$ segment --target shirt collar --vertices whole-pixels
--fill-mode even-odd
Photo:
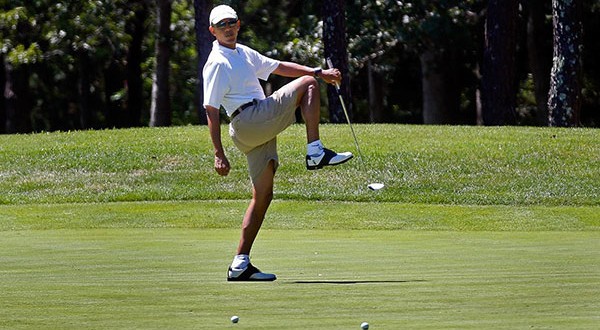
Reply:
[[[227,54],[237,54],[238,52],[237,47],[237,43],[235,49],[233,49],[223,46],[216,40],[213,43],[213,49],[216,49],[221,52]]]

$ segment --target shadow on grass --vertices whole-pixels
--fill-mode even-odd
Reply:
[[[307,280],[305,281],[297,281],[287,282],[287,284],[320,284],[343,285],[366,284],[378,284],[401,283],[406,283],[423,282],[427,282],[424,280]]]

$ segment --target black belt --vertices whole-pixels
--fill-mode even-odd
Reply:
[[[250,106],[254,104],[253,100],[252,102],[249,102],[242,105],[233,112],[230,118],[232,120],[238,115],[245,109]]]

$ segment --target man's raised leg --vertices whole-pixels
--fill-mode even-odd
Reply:
[[[313,77],[305,76],[295,80],[290,83],[292,88],[295,88],[298,92],[297,106],[300,106],[303,118],[306,126],[307,146],[306,167],[310,170],[319,169],[325,166],[336,165],[344,163],[354,157],[351,152],[337,153],[324,147],[320,139],[319,129],[320,117],[320,93],[318,81]]]

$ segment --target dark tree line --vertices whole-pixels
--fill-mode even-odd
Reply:
[[[516,46],[516,38],[518,15],[518,1],[512,0],[490,0],[488,3],[485,27],[485,42],[482,66],[482,101],[482,120],[487,125],[516,124],[516,95],[514,85],[515,78]]]
[[[594,0],[420,1],[368,1],[233,0],[225,2],[237,9],[242,20],[241,41],[272,57],[323,67],[328,56],[344,73],[342,92],[354,121],[441,124],[600,126],[600,69],[595,60],[600,52],[600,41],[593,35],[600,27],[600,4]],[[114,127],[155,126],[204,123],[201,89],[201,70],[213,40],[207,29],[208,13],[217,2],[206,0],[115,0],[99,2],[6,0],[0,3],[0,133],[9,133]],[[345,120],[335,91],[329,86],[328,112],[323,112],[323,121],[341,122]],[[274,78],[264,86],[269,91],[286,82],[281,78]]]

